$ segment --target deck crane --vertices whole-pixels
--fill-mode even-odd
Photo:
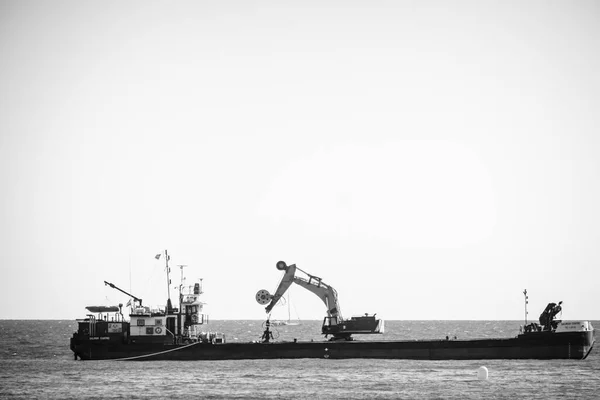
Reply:
[[[342,317],[337,292],[334,288],[322,281],[322,279],[306,272],[299,268],[294,264],[288,266],[284,261],[279,261],[276,265],[277,269],[285,272],[273,296],[267,290],[260,290],[256,295],[257,302],[262,305],[267,305],[265,309],[268,314],[283,296],[293,282],[318,296],[325,304],[327,311],[327,316],[323,319],[322,332],[325,336],[332,335],[331,340],[352,340],[351,334],[368,334],[383,333],[384,329],[384,321],[379,319],[375,319],[375,314],[371,316],[367,314],[346,320]],[[304,278],[296,275],[297,270],[303,273],[308,277]]]
[[[133,298],[133,300],[139,302],[140,308],[142,305],[142,299],[135,296],[121,289],[115,285],[109,282],[105,281],[104,280],[105,285],[110,286],[110,287],[119,291]]]
[[[556,330],[559,322],[562,322],[555,319],[557,314],[562,311],[562,306],[561,308],[562,300],[558,304],[554,303],[549,303],[545,309],[540,316],[539,319],[540,324],[543,328],[543,330],[547,331]]]

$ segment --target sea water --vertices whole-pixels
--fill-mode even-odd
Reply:
[[[79,399],[83,398],[128,399],[194,398],[203,399],[458,399],[595,399],[600,397],[600,350],[595,348],[586,360],[486,360],[450,361],[381,360],[360,359],[340,360],[323,359],[277,360],[123,362],[117,361],[74,361],[68,340],[76,329],[75,321],[40,320],[26,321],[0,320],[0,398]],[[462,339],[517,336],[520,323],[516,321],[386,321],[386,334],[362,337],[366,340],[381,339],[391,340],[398,339]],[[227,341],[257,341],[262,333],[262,321],[211,321],[205,329],[225,332]],[[320,340],[320,321],[302,321],[301,325],[275,327],[274,332],[277,340]],[[487,380],[478,379],[477,370],[484,365],[490,373]],[[600,327],[600,322],[596,321],[593,326]]]

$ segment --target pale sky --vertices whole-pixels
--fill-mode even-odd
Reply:
[[[172,255],[173,286],[180,282],[176,264],[186,264],[187,283],[204,277],[206,311],[212,319],[259,319],[267,317],[253,297],[260,288],[273,292],[282,274],[274,266],[281,259],[320,277],[337,290],[344,317],[372,312],[385,319],[523,319],[523,289],[530,291],[529,318],[535,321],[548,302],[564,301],[563,319],[599,319],[600,239],[600,4],[596,1],[135,1],[1,1],[0,6],[0,245],[1,254],[0,319],[72,319],[85,316],[85,306],[126,303],[127,297],[103,285],[105,279],[144,299],[145,304],[165,305],[166,288],[163,264],[153,256],[167,248]],[[297,287],[293,289],[294,308],[302,319],[322,319],[326,309],[317,297]]]

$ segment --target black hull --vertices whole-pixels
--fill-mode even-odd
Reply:
[[[460,340],[373,341],[322,341],[316,342],[228,343],[218,344],[198,342],[186,345],[178,345],[159,343],[124,343],[119,340],[95,340],[71,338],[71,348],[77,358],[84,360],[107,360],[111,359],[147,361],[158,360],[223,360],[246,359],[287,359],[310,358],[341,359],[358,358],[381,359],[451,360],[504,359],[585,359],[593,347],[594,341],[594,331],[557,333],[551,332],[537,332],[520,335],[516,338],[500,339]]]

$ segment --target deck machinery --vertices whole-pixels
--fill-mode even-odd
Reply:
[[[326,306],[327,314],[323,321],[322,332],[327,338],[331,334],[331,340],[352,340],[352,334],[376,334],[384,332],[384,320],[374,318],[377,314],[352,317],[347,320],[342,317],[337,292],[334,288],[322,281],[322,279],[306,272],[299,268],[294,264],[288,266],[284,261],[279,261],[276,265],[277,269],[285,272],[273,296],[266,290],[260,290],[256,295],[257,302],[262,305],[267,305],[265,309],[267,313],[271,312],[273,308],[283,296],[293,282],[318,296]],[[297,271],[304,273],[307,278],[301,277],[296,275]]]

